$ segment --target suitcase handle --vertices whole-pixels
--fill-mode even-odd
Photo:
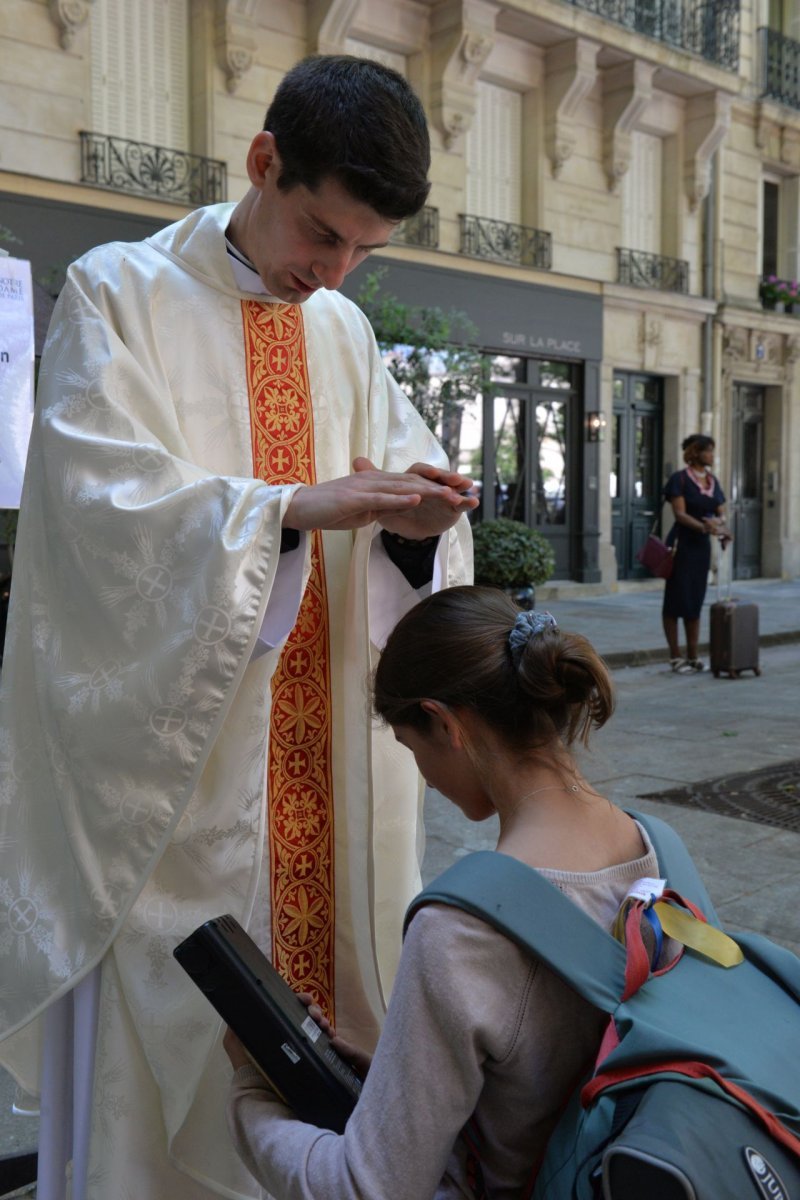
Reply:
[[[717,539],[716,560],[716,602],[722,602],[722,585],[723,565],[727,559],[727,593],[725,597],[726,602],[733,600],[731,595],[733,576],[733,553],[731,542],[725,550]]]

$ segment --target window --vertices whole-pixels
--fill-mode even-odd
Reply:
[[[91,128],[95,132],[178,150],[189,150],[188,89],[188,0],[94,0],[91,10]]]
[[[800,176],[786,177],[773,176],[764,178],[762,188],[762,228],[760,269],[763,276],[776,275],[784,279],[797,280],[800,274]]]
[[[766,276],[778,273],[778,239],[779,217],[779,184],[765,180],[763,187],[763,226],[762,249],[762,274]]]
[[[631,136],[632,148],[630,166],[623,177],[622,194],[623,226],[622,231],[622,242],[626,248],[657,255],[662,254],[662,141],[660,137],[636,130]]]
[[[773,31],[796,40],[800,40],[800,10],[795,0],[768,0],[767,7],[767,26]]]
[[[466,139],[466,211],[470,214],[519,225],[521,217],[522,97],[518,92],[485,82],[479,82],[476,87],[477,101],[475,117]]]

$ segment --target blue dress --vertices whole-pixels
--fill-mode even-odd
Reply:
[[[689,620],[699,619],[705,597],[711,553],[710,534],[681,525],[675,521],[665,540],[669,546],[678,542],[672,574],[666,582],[662,612],[664,616]],[[664,490],[664,499],[670,501],[678,496],[684,496],[687,514],[699,520],[715,515],[718,508],[725,503],[725,496],[716,477],[712,477],[714,485],[712,494],[703,493],[687,469],[671,474]]]

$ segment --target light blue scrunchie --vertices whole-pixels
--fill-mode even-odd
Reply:
[[[542,633],[548,629],[559,629],[555,620],[550,612],[544,611],[531,610],[521,612],[517,615],[514,626],[509,634],[508,643],[511,656],[514,667],[518,668],[522,654],[531,637]]]

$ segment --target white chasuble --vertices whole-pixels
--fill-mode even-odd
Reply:
[[[375,625],[370,578],[380,547],[373,528],[306,536],[305,591],[290,643],[253,655],[279,570],[281,519],[297,486],[347,475],[357,454],[391,471],[443,457],[433,438],[386,373],[364,315],[337,293],[318,292],[299,309],[239,290],[223,242],[232,205],[199,210],[143,243],[101,246],[70,267],[45,351],[22,505],[0,700],[0,1024],[3,1060],[29,1092],[37,1091],[37,1016],[100,963],[101,972],[87,1200],[199,1200],[207,1195],[252,1198],[261,1193],[228,1144],[222,1112],[230,1073],[213,1010],[172,959],[172,948],[202,922],[227,911],[241,920],[292,981],[319,994],[343,1034],[369,1046],[377,1034],[399,952],[402,911],[418,883],[419,781],[410,755],[370,719],[367,680],[377,652],[368,632]],[[470,545],[463,521],[442,540],[443,584],[463,581]],[[415,597],[398,571],[397,616]]]

